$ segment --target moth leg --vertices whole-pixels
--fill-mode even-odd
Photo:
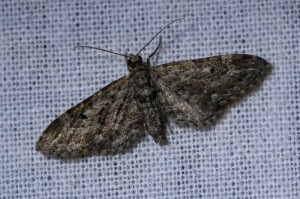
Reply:
[[[151,57],[153,57],[159,49],[161,46],[162,41],[162,37],[160,35],[159,40],[159,41],[158,45],[155,50],[151,53],[147,59],[147,64],[150,65],[150,61]]]

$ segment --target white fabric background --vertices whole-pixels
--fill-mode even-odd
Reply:
[[[0,106],[0,198],[231,198],[300,198],[299,90],[300,72],[299,65],[300,47],[300,2],[296,0],[250,1],[217,0],[197,1],[176,0],[170,1],[151,0],[145,1],[89,1],[33,1],[2,0],[0,4],[0,82],[1,95]],[[208,131],[198,131],[171,125],[172,131],[168,133],[169,145],[161,147],[153,142],[152,138],[147,137],[128,154],[109,157],[100,156],[71,161],[62,161],[48,158],[35,151],[35,142],[47,125],[60,114],[114,80],[128,73],[125,65],[124,58],[103,52],[86,49],[73,50],[74,46],[83,44],[100,47],[122,53],[128,52],[135,53],[163,26],[172,20],[181,17],[186,17],[163,32],[163,45],[155,64],[232,53],[246,53],[262,56],[274,65],[273,71],[258,89],[230,108],[218,124]],[[156,47],[158,38],[141,53],[145,59]]]

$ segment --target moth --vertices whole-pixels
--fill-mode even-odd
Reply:
[[[163,28],[136,54],[125,55],[102,49],[86,46],[77,46],[98,49],[126,57],[129,74],[109,84],[85,100],[68,110],[53,121],[42,134],[36,144],[36,150],[50,156],[65,158],[74,157],[81,157],[99,154],[109,155],[119,153],[132,146],[140,140],[146,133],[150,134],[156,143],[163,144],[167,142],[166,133],[168,120],[173,120],[182,125],[191,125],[197,127],[206,126],[214,122],[223,111],[226,105],[238,98],[262,80],[271,69],[271,65],[265,60],[257,56],[244,54],[231,54],[169,63],[154,67],[150,67],[150,59],[160,47],[161,41],[145,63],[139,54],[160,33],[177,19],[169,23]]]

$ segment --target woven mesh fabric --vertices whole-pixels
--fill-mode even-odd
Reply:
[[[235,199],[246,198],[300,198],[299,88],[300,76],[299,58],[300,54],[300,2],[296,0],[250,1],[196,1],[177,0],[171,1],[148,0],[143,2],[130,0],[78,1],[30,1],[2,0],[0,4],[0,92],[0,198],[226,198]],[[122,53],[135,53],[165,24],[181,16],[186,18],[173,24],[161,34],[163,38],[163,46],[153,63],[155,65],[175,61],[232,53],[245,53],[258,55],[271,62],[274,67],[273,71],[258,89],[230,108],[216,126],[206,131],[200,131],[188,128],[180,128],[174,124],[170,125],[171,130],[168,134],[169,144],[165,146],[159,146],[148,136],[129,153],[110,157],[99,156],[71,161],[62,161],[48,158],[35,151],[35,142],[47,125],[60,114],[114,80],[128,74],[124,58],[103,52],[86,49],[73,50],[75,45],[85,45],[96,46]],[[157,47],[157,38],[141,54],[145,58]]]

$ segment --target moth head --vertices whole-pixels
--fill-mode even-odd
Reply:
[[[142,57],[138,55],[130,54],[126,59],[127,65],[129,72],[130,72],[136,68],[140,66],[143,66],[143,62]]]

